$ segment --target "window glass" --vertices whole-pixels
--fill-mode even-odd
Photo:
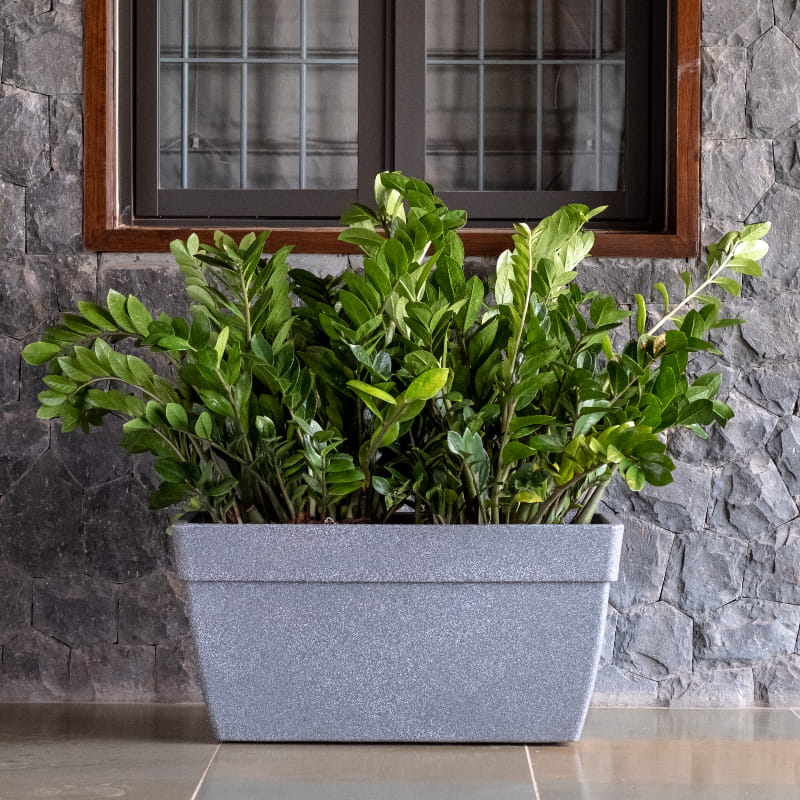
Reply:
[[[625,0],[471,0],[467,2],[431,0],[426,5],[426,177],[442,190],[615,191],[622,188],[620,164],[625,152]]]
[[[352,188],[357,182],[358,130],[358,0],[331,3],[320,0],[240,0],[221,4],[218,0],[160,0],[159,51],[159,170],[160,188],[279,189]]]

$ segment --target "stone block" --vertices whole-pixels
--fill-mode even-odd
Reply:
[[[783,416],[792,414],[797,410],[800,393],[800,364],[782,361],[775,361],[750,369],[743,373],[737,382],[737,389],[756,404],[776,415]]]
[[[800,655],[791,655],[754,667],[754,673],[756,689],[759,699],[765,704],[772,707],[800,706]]]
[[[730,140],[709,140],[703,143],[702,160],[703,189],[702,196],[702,210],[705,215],[712,218],[723,216],[743,222],[774,183],[775,173],[771,141],[748,139]]]
[[[700,668],[691,673],[672,676],[659,684],[659,705],[664,705],[674,708],[732,708],[752,706],[755,698],[755,688],[753,668]]]
[[[794,496],[800,495],[800,420],[795,416],[783,421],[768,444],[767,449],[774,462],[789,493]]]
[[[24,187],[0,179],[0,249],[24,251],[25,247],[25,192]]]
[[[98,298],[104,302],[110,289],[114,289],[126,295],[133,294],[145,304],[155,316],[162,311],[173,316],[186,316],[190,303],[185,295],[182,277],[176,265],[169,259],[155,257],[155,263],[147,256],[118,255],[112,259],[108,254],[101,258],[98,279]]]
[[[603,642],[599,660],[599,666],[602,667],[612,663],[614,655],[614,644],[616,636],[616,627],[619,614],[613,606],[609,605],[607,609],[606,619]]]
[[[690,671],[692,667],[692,639],[693,631],[692,620],[673,606],[661,601],[620,615],[618,619],[614,664],[624,669],[655,680],[661,679],[673,673]]]
[[[83,168],[83,146],[82,142],[83,128],[83,115],[81,98],[77,96],[62,96],[53,98],[51,105],[51,162],[54,170],[64,172],[80,173]]]
[[[0,254],[0,333],[19,340],[35,332],[43,333],[43,327],[48,320],[52,320],[56,306],[56,298],[51,274],[31,268],[29,260],[20,254],[6,252]]]
[[[617,581],[611,584],[610,593],[610,602],[618,611],[627,610],[637,605],[655,603],[660,597],[665,573],[674,538],[673,534],[634,516],[622,515],[618,518],[625,528],[620,566],[620,573]]]
[[[69,253],[82,251],[82,180],[78,174],[51,172],[31,186],[28,190],[28,200],[26,216],[28,251],[32,253]]]
[[[83,507],[86,547],[87,572],[107,578],[113,581],[125,581],[147,575],[166,562],[166,538],[160,517],[147,508],[143,489],[133,478],[127,478],[86,491]]]
[[[744,574],[742,593],[746,597],[791,604],[800,605],[800,539],[795,539],[782,545],[765,542],[753,542],[750,547]]]
[[[690,430],[683,428],[671,433],[669,440],[670,452],[680,455],[681,460],[692,464],[716,467],[741,458],[745,455],[765,445],[775,430],[778,421],[776,417],[734,390],[725,400],[733,410],[736,416],[725,425],[712,425],[708,431],[709,436],[706,440],[698,437]]]
[[[590,288],[617,298],[621,304],[628,303],[633,306],[635,293],[642,294],[647,304],[655,304],[660,308],[663,302],[660,293],[653,288],[655,283],[660,282],[664,283],[671,297],[683,297],[685,290],[680,274],[687,269],[696,270],[696,265],[687,263],[686,259],[633,259],[589,258],[582,263],[577,280],[585,291]]]
[[[190,635],[190,627],[186,611],[186,594],[185,585],[169,572],[158,571],[140,580],[131,581],[120,587],[119,598],[119,642],[126,644],[145,644],[160,645],[174,642]]]
[[[701,532],[677,536],[668,566],[662,597],[692,617],[700,616],[740,597],[748,545],[742,540]]]
[[[35,578],[33,586],[33,625],[37,630],[71,646],[88,647],[103,643],[114,643],[117,639],[117,600],[115,588],[111,583],[100,578],[81,575],[71,575],[63,577]]]
[[[620,478],[612,481],[606,494],[606,503],[613,512],[627,517],[636,516],[665,530],[677,533],[704,529],[710,497],[710,471],[704,468],[680,463],[673,474],[674,481],[666,486],[660,487],[646,486],[639,492],[632,492]]]
[[[718,661],[732,664],[760,662],[776,657],[792,654],[795,649],[800,623],[800,606],[752,599],[740,599],[722,607],[698,622],[695,643],[695,657],[700,661]]]
[[[0,406],[18,402],[20,395],[20,384],[21,344],[16,340],[0,335]]]
[[[80,94],[83,90],[82,65],[82,20],[78,10],[64,8],[48,13],[44,13],[11,25],[6,31],[2,77],[2,82],[45,95]]]
[[[104,644],[89,648],[73,648],[70,666],[70,689],[72,698],[92,702],[151,702],[156,699],[155,686],[155,648],[151,646],[139,646]]]
[[[608,665],[598,669],[591,705],[601,707],[618,707],[653,706],[657,704],[658,694],[658,682],[612,665]]]
[[[800,98],[796,88],[800,80],[800,53],[794,43],[777,27],[773,27],[754,43],[750,49],[751,69],[747,85],[747,114],[752,135],[759,137],[773,138],[800,121]]]
[[[32,267],[42,272],[51,274],[56,293],[57,306],[60,311],[75,311],[79,300],[95,301],[97,292],[97,262],[98,258],[96,254],[53,254],[28,257]]]
[[[50,576],[80,574],[84,571],[85,559],[82,524],[81,490],[65,477],[63,468],[53,456],[46,454],[31,469],[22,481],[18,481],[0,500],[0,551],[5,559],[38,576]]]
[[[28,629],[7,642],[3,648],[3,659],[0,671],[0,701],[10,702],[63,700],[69,698],[69,680],[70,648],[59,642],[32,629]]]
[[[50,10],[52,0],[0,0],[0,25],[5,26],[17,21],[33,16],[44,13]]]
[[[752,453],[749,457],[721,468],[714,476],[712,483],[712,504],[709,517],[710,525],[716,531],[749,540],[763,537],[770,531],[798,515],[798,509],[782,480],[779,471],[767,452],[762,450]]]
[[[0,178],[22,186],[30,185],[37,179],[47,174],[50,168],[50,152],[48,98],[42,95],[0,84]]]
[[[31,410],[24,404],[12,404],[0,409],[0,494],[8,492],[15,483],[32,468],[48,449],[50,434],[50,425],[45,421],[36,419]]]
[[[800,47],[800,7],[797,0],[773,0],[775,19],[775,24]]]
[[[78,431],[65,434],[57,430],[52,433],[51,448],[77,484],[86,489],[91,489],[130,476],[132,471],[132,458],[120,445],[121,435],[121,420],[108,415],[103,425],[99,427],[93,427],[88,437]]]
[[[747,67],[747,50],[742,47],[709,47],[702,50],[702,132],[705,137],[713,139],[726,139],[745,138],[747,129],[745,110]]]
[[[718,45],[747,46],[767,31],[774,23],[772,0],[702,0],[702,44],[706,46]]]
[[[19,569],[8,563],[0,563],[0,645],[8,642],[17,634],[31,626],[32,582],[30,577]]]
[[[795,188],[800,188],[800,124],[793,126],[775,138],[773,145],[776,177],[776,182]]]
[[[156,683],[157,697],[160,702],[201,702],[203,698],[200,675],[193,640],[189,637],[174,643],[163,644],[156,647]]]

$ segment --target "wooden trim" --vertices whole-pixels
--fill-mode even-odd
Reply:
[[[137,252],[158,252],[166,250],[171,239],[186,237],[194,228],[123,225],[118,210],[117,146],[114,126],[116,112],[114,60],[115,26],[113,0],[84,0],[84,73],[85,111],[84,134],[84,247],[94,251]],[[593,253],[598,256],[679,258],[697,256],[700,243],[699,207],[700,203],[700,0],[672,0],[675,4],[671,98],[669,113],[671,131],[669,161],[669,228],[663,232],[635,232],[597,231]],[[274,247],[292,243],[298,253],[349,253],[353,249],[338,241],[339,228],[319,227],[274,228],[270,240]],[[494,256],[511,244],[511,231],[507,229],[467,229],[463,234],[467,255]],[[233,236],[240,236],[252,227],[228,229]]]
[[[114,82],[114,16],[112,0],[84,0],[84,49],[83,62],[84,84],[84,207],[83,212],[84,246],[88,249],[98,250],[101,243],[109,244],[117,227],[116,148],[114,142],[115,103]]]

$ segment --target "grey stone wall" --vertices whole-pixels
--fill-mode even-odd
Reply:
[[[703,223],[706,240],[746,221],[773,220],[764,280],[746,281],[734,313],[749,320],[744,329],[725,331],[724,386],[738,417],[706,442],[680,434],[672,443],[682,465],[674,485],[633,495],[617,486],[610,493],[607,504],[627,523],[621,578],[612,590],[608,631],[595,697],[595,703],[685,705],[800,704],[800,418],[797,407],[800,388],[800,281],[797,268],[800,204],[800,1],[790,0],[703,0]],[[163,515],[146,511],[145,498],[151,479],[144,464],[136,463],[114,446],[117,431],[104,428],[89,438],[61,435],[55,426],[35,419],[38,372],[20,363],[20,349],[77,300],[103,298],[110,287],[137,294],[154,307],[174,311],[181,307],[176,271],[164,256],[101,255],[81,250],[81,25],[79,0],[0,0],[1,53],[0,60],[0,700],[188,701],[200,697],[181,584],[173,577]],[[686,261],[596,260],[586,266],[593,280],[615,294],[648,290],[654,280],[675,281]],[[306,261],[328,269],[335,259]]]

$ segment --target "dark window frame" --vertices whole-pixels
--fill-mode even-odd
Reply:
[[[179,220],[134,220],[120,198],[130,195],[130,185],[125,183],[130,171],[120,168],[131,163],[131,138],[117,135],[120,130],[131,130],[131,120],[123,115],[130,102],[119,103],[117,77],[120,63],[131,57],[130,43],[117,38],[120,21],[114,17],[117,6],[125,13],[126,5],[110,0],[84,0],[84,53],[85,97],[84,242],[87,249],[102,251],[143,252],[164,250],[171,239],[206,230],[209,239],[214,228],[222,227],[235,236],[257,227],[258,221],[251,219],[232,229],[229,220],[203,219],[203,225]],[[670,5],[668,38],[671,52],[668,67],[668,100],[665,112],[667,139],[664,147],[668,187],[663,198],[666,221],[661,231],[597,230],[594,253],[599,256],[692,257],[699,249],[700,0],[666,0]],[[315,224],[313,220],[272,227],[272,245],[293,244],[299,253],[349,253],[352,249],[338,241],[339,228]],[[497,225],[465,229],[463,236],[468,254],[474,255],[495,255],[509,245],[511,233],[509,224]],[[391,131],[393,109],[389,108],[383,122]],[[566,192],[563,201],[576,200],[577,192]],[[445,199],[458,207],[457,195]],[[388,73],[396,66],[387,62]]]

